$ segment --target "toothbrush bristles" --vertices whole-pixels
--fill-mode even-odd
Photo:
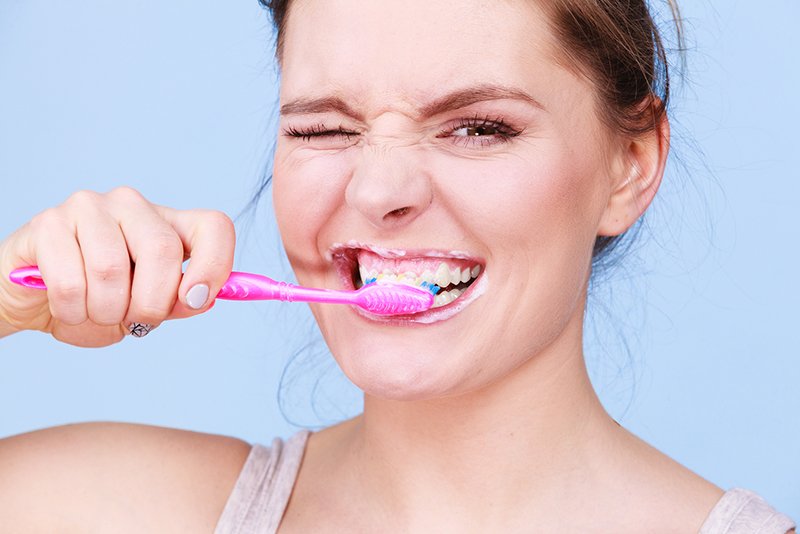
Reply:
[[[438,285],[426,282],[422,282],[421,287],[428,290],[434,295],[436,295],[441,289]]]
[[[420,287],[429,291],[434,295],[437,295],[441,291],[441,287],[435,284],[423,281]],[[364,281],[363,286],[366,286],[377,283],[377,277],[371,277]]]

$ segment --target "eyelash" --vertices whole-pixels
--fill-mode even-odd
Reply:
[[[490,146],[499,143],[506,143],[523,132],[523,130],[517,130],[508,125],[502,117],[490,118],[488,115],[482,118],[476,114],[472,117],[459,119],[458,124],[441,132],[438,137],[445,137],[462,128],[492,128],[496,130],[494,140],[488,139],[488,136],[458,136],[455,142],[457,142],[459,137],[463,139],[463,146],[467,147],[471,145]]]
[[[486,138],[490,136],[459,136],[453,143],[459,143],[458,138],[463,138],[463,146],[489,146],[499,143],[504,143],[521,134],[523,130],[517,130],[509,126],[500,116],[493,119],[488,116],[481,117],[477,114],[470,118],[462,118],[454,125],[440,132],[437,137],[445,137],[462,128],[491,128],[496,130],[493,141]],[[348,143],[353,135],[358,135],[358,132],[345,130],[341,124],[338,130],[330,130],[323,123],[319,123],[306,129],[298,129],[292,126],[285,130],[283,134],[309,142],[314,138],[341,136]]]
[[[308,143],[313,137],[330,137],[334,135],[340,135],[345,138],[346,141],[350,141],[350,137],[357,134],[356,132],[346,131],[341,125],[338,130],[329,130],[324,124],[320,123],[304,130],[302,129],[299,130],[293,127],[284,130],[284,133],[289,136],[299,138]]]

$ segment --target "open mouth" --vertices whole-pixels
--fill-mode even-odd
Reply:
[[[480,261],[455,253],[446,255],[436,252],[417,253],[405,250],[376,249],[365,245],[348,245],[335,246],[331,255],[338,266],[340,274],[347,285],[352,285],[352,289],[357,289],[368,283],[398,283],[422,288],[429,287],[437,288],[432,309],[454,306],[470,293],[470,289],[484,270],[484,266]]]

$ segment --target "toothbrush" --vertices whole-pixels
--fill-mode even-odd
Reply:
[[[288,302],[306,302],[347,304],[356,305],[376,315],[398,315],[415,313],[427,310],[432,307],[435,294],[441,289],[437,286],[423,282],[422,289],[402,284],[386,283],[376,283],[375,279],[368,280],[360,289],[353,291],[308,288],[274,280],[262,275],[233,271],[215,298],[229,300],[278,300]],[[12,271],[9,277],[11,281],[22,286],[37,289],[47,289],[37,266],[29,266]]]

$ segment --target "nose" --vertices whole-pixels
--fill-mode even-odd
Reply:
[[[412,147],[392,147],[369,145],[362,149],[345,192],[345,200],[348,205],[358,211],[374,226],[381,229],[391,229],[408,224],[424,212],[431,203],[433,195],[431,181],[416,162]]]

